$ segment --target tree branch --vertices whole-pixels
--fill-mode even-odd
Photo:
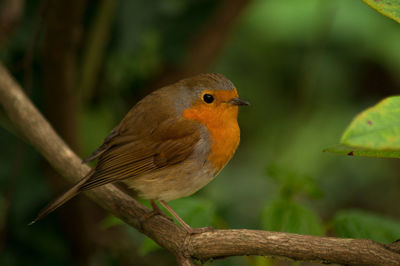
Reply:
[[[107,185],[87,192],[89,197],[128,224],[134,227],[148,236],[175,255],[180,265],[194,265],[193,258],[204,261],[212,258],[245,255],[256,255],[282,257],[298,260],[351,265],[400,265],[399,246],[397,242],[390,245],[385,245],[369,240],[308,236],[295,234],[244,229],[240,230],[219,230],[188,236],[182,228],[160,215],[152,216],[142,224],[139,219],[150,210],[112,185]],[[50,163],[56,170],[70,181],[74,183],[90,170],[88,166],[81,164],[81,160],[70,150],[25,95],[6,69],[0,63],[0,101],[8,115],[23,135]]]

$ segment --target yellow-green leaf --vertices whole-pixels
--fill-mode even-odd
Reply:
[[[376,10],[380,13],[400,23],[400,1],[398,0],[363,0],[363,2],[370,6],[372,8]]]
[[[341,155],[356,156],[368,157],[387,158],[400,158],[400,151],[391,151],[385,150],[381,151],[377,150],[365,149],[350,147],[343,145],[338,145],[324,149],[324,152],[328,152]]]
[[[374,106],[364,111],[360,114],[356,116],[344,133],[341,139],[341,144],[346,145],[344,146],[359,148],[364,150],[385,151],[400,151],[400,96],[394,96],[385,99]]]

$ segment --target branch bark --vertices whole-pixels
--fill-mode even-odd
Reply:
[[[141,223],[140,218],[150,210],[112,185],[107,185],[91,191],[86,194],[96,202],[128,224],[134,227],[148,236],[175,255],[180,265],[194,265],[193,259],[204,261],[213,258],[246,255],[254,255],[282,257],[298,260],[351,265],[400,265],[399,245],[397,241],[389,246],[368,240],[310,236],[286,233],[244,229],[238,230],[219,230],[188,236],[182,228],[162,216],[156,215]],[[9,116],[21,133],[50,163],[56,170],[70,181],[74,183],[90,170],[88,166],[81,164],[81,159],[77,157],[54,131],[44,118],[25,95],[6,69],[0,63],[0,101]]]

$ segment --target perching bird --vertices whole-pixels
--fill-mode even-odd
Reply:
[[[195,230],[188,225],[167,205],[167,201],[191,195],[210,182],[221,170],[233,156],[239,144],[240,138],[240,131],[237,121],[238,107],[249,103],[239,98],[237,91],[233,84],[221,74],[200,74],[159,89],[150,94],[137,103],[105,139],[103,144],[82,162],[98,160],[97,166],[70,189],[42,210],[33,222],[41,219],[79,193],[108,183],[123,182],[130,188],[138,192],[140,197],[151,201],[153,208],[158,208],[153,201],[159,201],[182,225],[189,233]]]

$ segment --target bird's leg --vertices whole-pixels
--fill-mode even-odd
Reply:
[[[140,227],[143,228],[142,224],[147,220],[152,217],[156,215],[160,215],[171,221],[173,221],[173,219],[166,215],[158,206],[155,202],[154,200],[150,200],[151,205],[153,210],[145,214],[141,217],[140,218],[139,223],[140,221]]]
[[[214,230],[214,228],[210,227],[197,228],[193,228],[189,225],[172,209],[166,202],[162,200],[158,200],[158,201],[164,208],[168,210],[171,215],[175,217],[182,226],[187,232],[189,234],[197,234],[205,232]]]
[[[153,213],[153,215],[160,215],[168,219],[169,220],[173,221],[173,219],[165,214],[158,206],[155,202],[154,200],[150,200],[151,206],[152,204],[153,211],[150,213]]]

